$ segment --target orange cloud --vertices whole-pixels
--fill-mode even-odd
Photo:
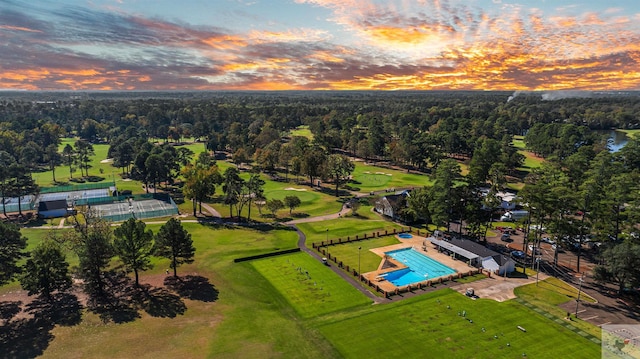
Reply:
[[[49,70],[44,69],[40,70],[35,70],[27,69],[19,72],[11,71],[4,72],[0,72],[0,77],[4,80],[20,81],[31,80],[37,80],[45,78],[50,74]]]
[[[236,48],[248,46],[246,40],[238,36],[226,35],[222,35],[220,36],[211,36],[203,39],[202,42],[207,45],[213,48],[223,50],[231,49]]]
[[[403,28],[387,26],[379,26],[366,29],[365,32],[369,34],[375,41],[381,41],[385,43],[410,44],[416,44],[440,39],[434,33],[429,33],[417,28]]]
[[[21,31],[28,32],[40,33],[43,31],[28,28],[24,27],[15,26],[5,25],[0,25],[0,29],[5,30]]]

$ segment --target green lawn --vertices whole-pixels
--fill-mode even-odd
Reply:
[[[539,308],[556,316],[561,318],[566,317],[566,312],[557,306],[577,298],[578,294],[578,289],[556,278],[552,277],[538,283],[538,285],[532,284],[516,288],[514,291],[517,296],[525,301],[530,303]],[[575,326],[595,336],[600,336],[600,329],[591,324],[578,319],[573,318],[572,323]],[[595,303],[594,299],[581,292],[581,301]]]
[[[526,146],[524,142],[524,136],[521,136],[517,135],[513,137],[513,141],[512,142],[513,146],[521,150],[523,150],[527,147]]]
[[[400,243],[400,241],[394,236],[379,237],[381,238],[369,239],[360,241],[341,244],[328,247],[326,249],[331,255],[357,271],[358,265],[360,263],[360,272],[364,273],[376,270],[381,262],[382,258],[369,250]]]
[[[305,358],[470,357],[520,357],[524,351],[529,357],[544,358],[594,357],[599,351],[598,346],[516,302],[498,303],[482,299],[475,301],[447,289],[389,304],[369,305],[370,300],[344,282],[318,261],[302,253],[235,264],[232,259],[296,247],[297,233],[288,229],[266,230],[206,226],[194,223],[183,223],[191,234],[197,249],[195,263],[179,267],[178,274],[205,276],[219,294],[213,302],[182,298],[186,311],[173,317],[152,316],[143,310],[139,311],[140,317],[120,324],[104,323],[94,314],[85,313],[80,324],[72,326],[57,326],[51,333],[53,337],[42,357],[47,358],[182,357],[249,358]],[[330,221],[300,224],[311,242],[324,239],[329,228],[330,238],[358,234],[391,227],[389,221],[342,218]],[[393,236],[332,247],[350,262],[357,262],[357,246],[361,246],[361,265],[369,267],[380,259],[369,261],[368,248],[397,242]],[[163,276],[168,263],[166,259],[154,259],[154,269],[141,274],[142,283],[149,276]],[[23,229],[23,234],[30,238],[30,248],[45,237],[47,230]],[[474,322],[470,323],[456,314],[463,309]],[[9,285],[0,288],[0,295],[17,288]],[[149,224],[148,228],[157,232],[161,224]],[[516,330],[516,324],[527,328],[527,333]]]
[[[365,232],[369,235],[376,231],[384,232],[385,229],[391,231],[395,228],[400,229],[400,226],[392,222],[381,219],[369,219],[357,217],[346,217],[327,221],[303,223],[297,225],[298,228],[306,234],[306,243],[309,248],[312,242],[316,242],[325,241],[329,239],[347,238],[347,236],[353,238],[357,235],[362,236]]]
[[[266,182],[263,188],[266,199],[278,199],[282,200],[287,196],[297,196],[302,202],[300,206],[294,209],[293,214],[294,217],[307,216],[315,216],[333,213],[337,213],[341,208],[342,204],[335,196],[317,191],[309,186],[296,184],[292,182],[285,182],[273,181],[263,174],[261,178]],[[229,217],[229,206],[224,204],[221,199],[222,193],[220,185],[216,191],[217,198],[209,204],[225,217]],[[257,208],[254,203],[251,210],[251,216],[252,220],[268,222],[272,222],[271,213],[264,207],[261,212],[268,217],[261,217]],[[284,208],[277,213],[280,220],[292,217],[289,214],[289,208]],[[248,211],[248,206],[243,209],[242,215],[246,218]],[[241,177],[248,179],[250,174],[246,172],[242,172]],[[190,204],[184,208],[192,208]]]
[[[253,261],[252,264],[256,270],[272,284],[279,293],[286,293],[285,298],[301,317],[308,318],[370,304],[373,302],[316,259],[304,253],[298,253],[289,255],[276,257]]]
[[[352,174],[353,181],[348,185],[355,190],[364,192],[373,191],[377,191],[392,188],[398,188],[419,187],[432,185],[432,182],[427,175],[415,173],[408,173],[404,171],[369,165],[359,162],[355,162],[355,168]]]
[[[635,137],[640,136],[640,129],[636,129],[622,130],[620,129],[616,131],[620,131],[626,133],[628,137],[632,138]]]
[[[540,167],[544,159],[541,158],[532,153],[533,152],[525,151],[521,150],[520,153],[521,153],[525,156],[525,160],[522,168],[519,169],[529,172],[532,169]]]
[[[296,136],[305,137],[309,139],[309,140],[313,140],[313,135],[310,130],[308,125],[301,125],[294,129],[289,131],[290,136],[292,137]]]
[[[337,357],[330,344],[318,333],[301,324],[299,319],[286,300],[248,263],[233,263],[234,258],[296,247],[297,234],[290,230],[259,231],[255,230],[208,227],[193,223],[184,223],[185,228],[192,234],[197,251],[195,263],[180,267],[178,273],[182,275],[191,274],[206,277],[219,293],[217,300],[211,302],[183,299],[187,309],[184,314],[173,317],[152,316],[140,310],[140,318],[120,324],[104,323],[94,314],[85,313],[81,324],[68,327],[56,327],[52,332],[53,337],[42,357],[47,358],[155,358],[159,357],[192,358],[214,357],[219,358],[264,358],[271,357],[294,358],[303,353],[310,358]],[[162,275],[168,264],[167,260],[157,260],[155,268],[142,274],[142,283],[146,275]],[[43,236],[32,229],[24,234],[38,241]],[[155,233],[161,224],[148,225]],[[0,295],[10,288],[6,286],[0,289]]]
[[[92,158],[89,167],[89,175],[103,177],[105,181],[113,181],[114,177],[119,177],[118,174],[120,170],[112,166],[111,163],[103,162],[107,157],[109,145],[103,144],[94,144],[93,146],[95,154]],[[56,180],[57,182],[73,184],[73,182],[69,182],[70,178],[81,178],[80,171],[78,168],[71,175],[68,167],[63,164],[56,167]],[[52,171],[45,171],[43,172],[34,172],[33,177],[36,181],[37,184],[43,187],[52,187],[56,185],[53,181],[53,176]],[[77,139],[65,138],[59,147],[60,151],[63,149],[66,144],[71,144],[73,147]]]
[[[376,306],[368,309],[337,316],[328,316],[317,320],[320,332],[331,341],[344,358],[510,358],[599,358],[600,346],[567,329],[514,301],[499,303],[494,301],[481,299],[474,301],[448,288],[435,292],[394,303]],[[527,331],[523,332],[516,327],[523,326]]]

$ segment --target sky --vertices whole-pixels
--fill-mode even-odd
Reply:
[[[0,89],[23,90],[405,90],[506,90],[537,91],[560,90],[640,90],[640,1],[628,0],[250,0],[0,0]]]

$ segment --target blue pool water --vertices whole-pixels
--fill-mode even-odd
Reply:
[[[449,267],[420,253],[412,248],[405,248],[384,253],[409,267],[387,273],[380,275],[396,286],[402,286],[419,282],[438,277],[456,273],[456,271]]]
[[[409,239],[413,237],[412,234],[408,233],[401,233],[397,236],[400,238],[405,239]]]

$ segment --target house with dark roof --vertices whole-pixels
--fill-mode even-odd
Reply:
[[[66,199],[58,199],[60,200],[40,201],[38,207],[38,216],[42,218],[52,218],[65,217],[69,212],[69,207]]]
[[[442,239],[430,236],[429,240],[437,247],[439,252],[443,252],[449,254],[456,259],[463,260],[472,266],[479,268],[483,268],[499,275],[505,275],[515,270],[515,263],[513,259],[507,256],[494,251],[478,243],[471,240],[454,238],[448,239]]]

